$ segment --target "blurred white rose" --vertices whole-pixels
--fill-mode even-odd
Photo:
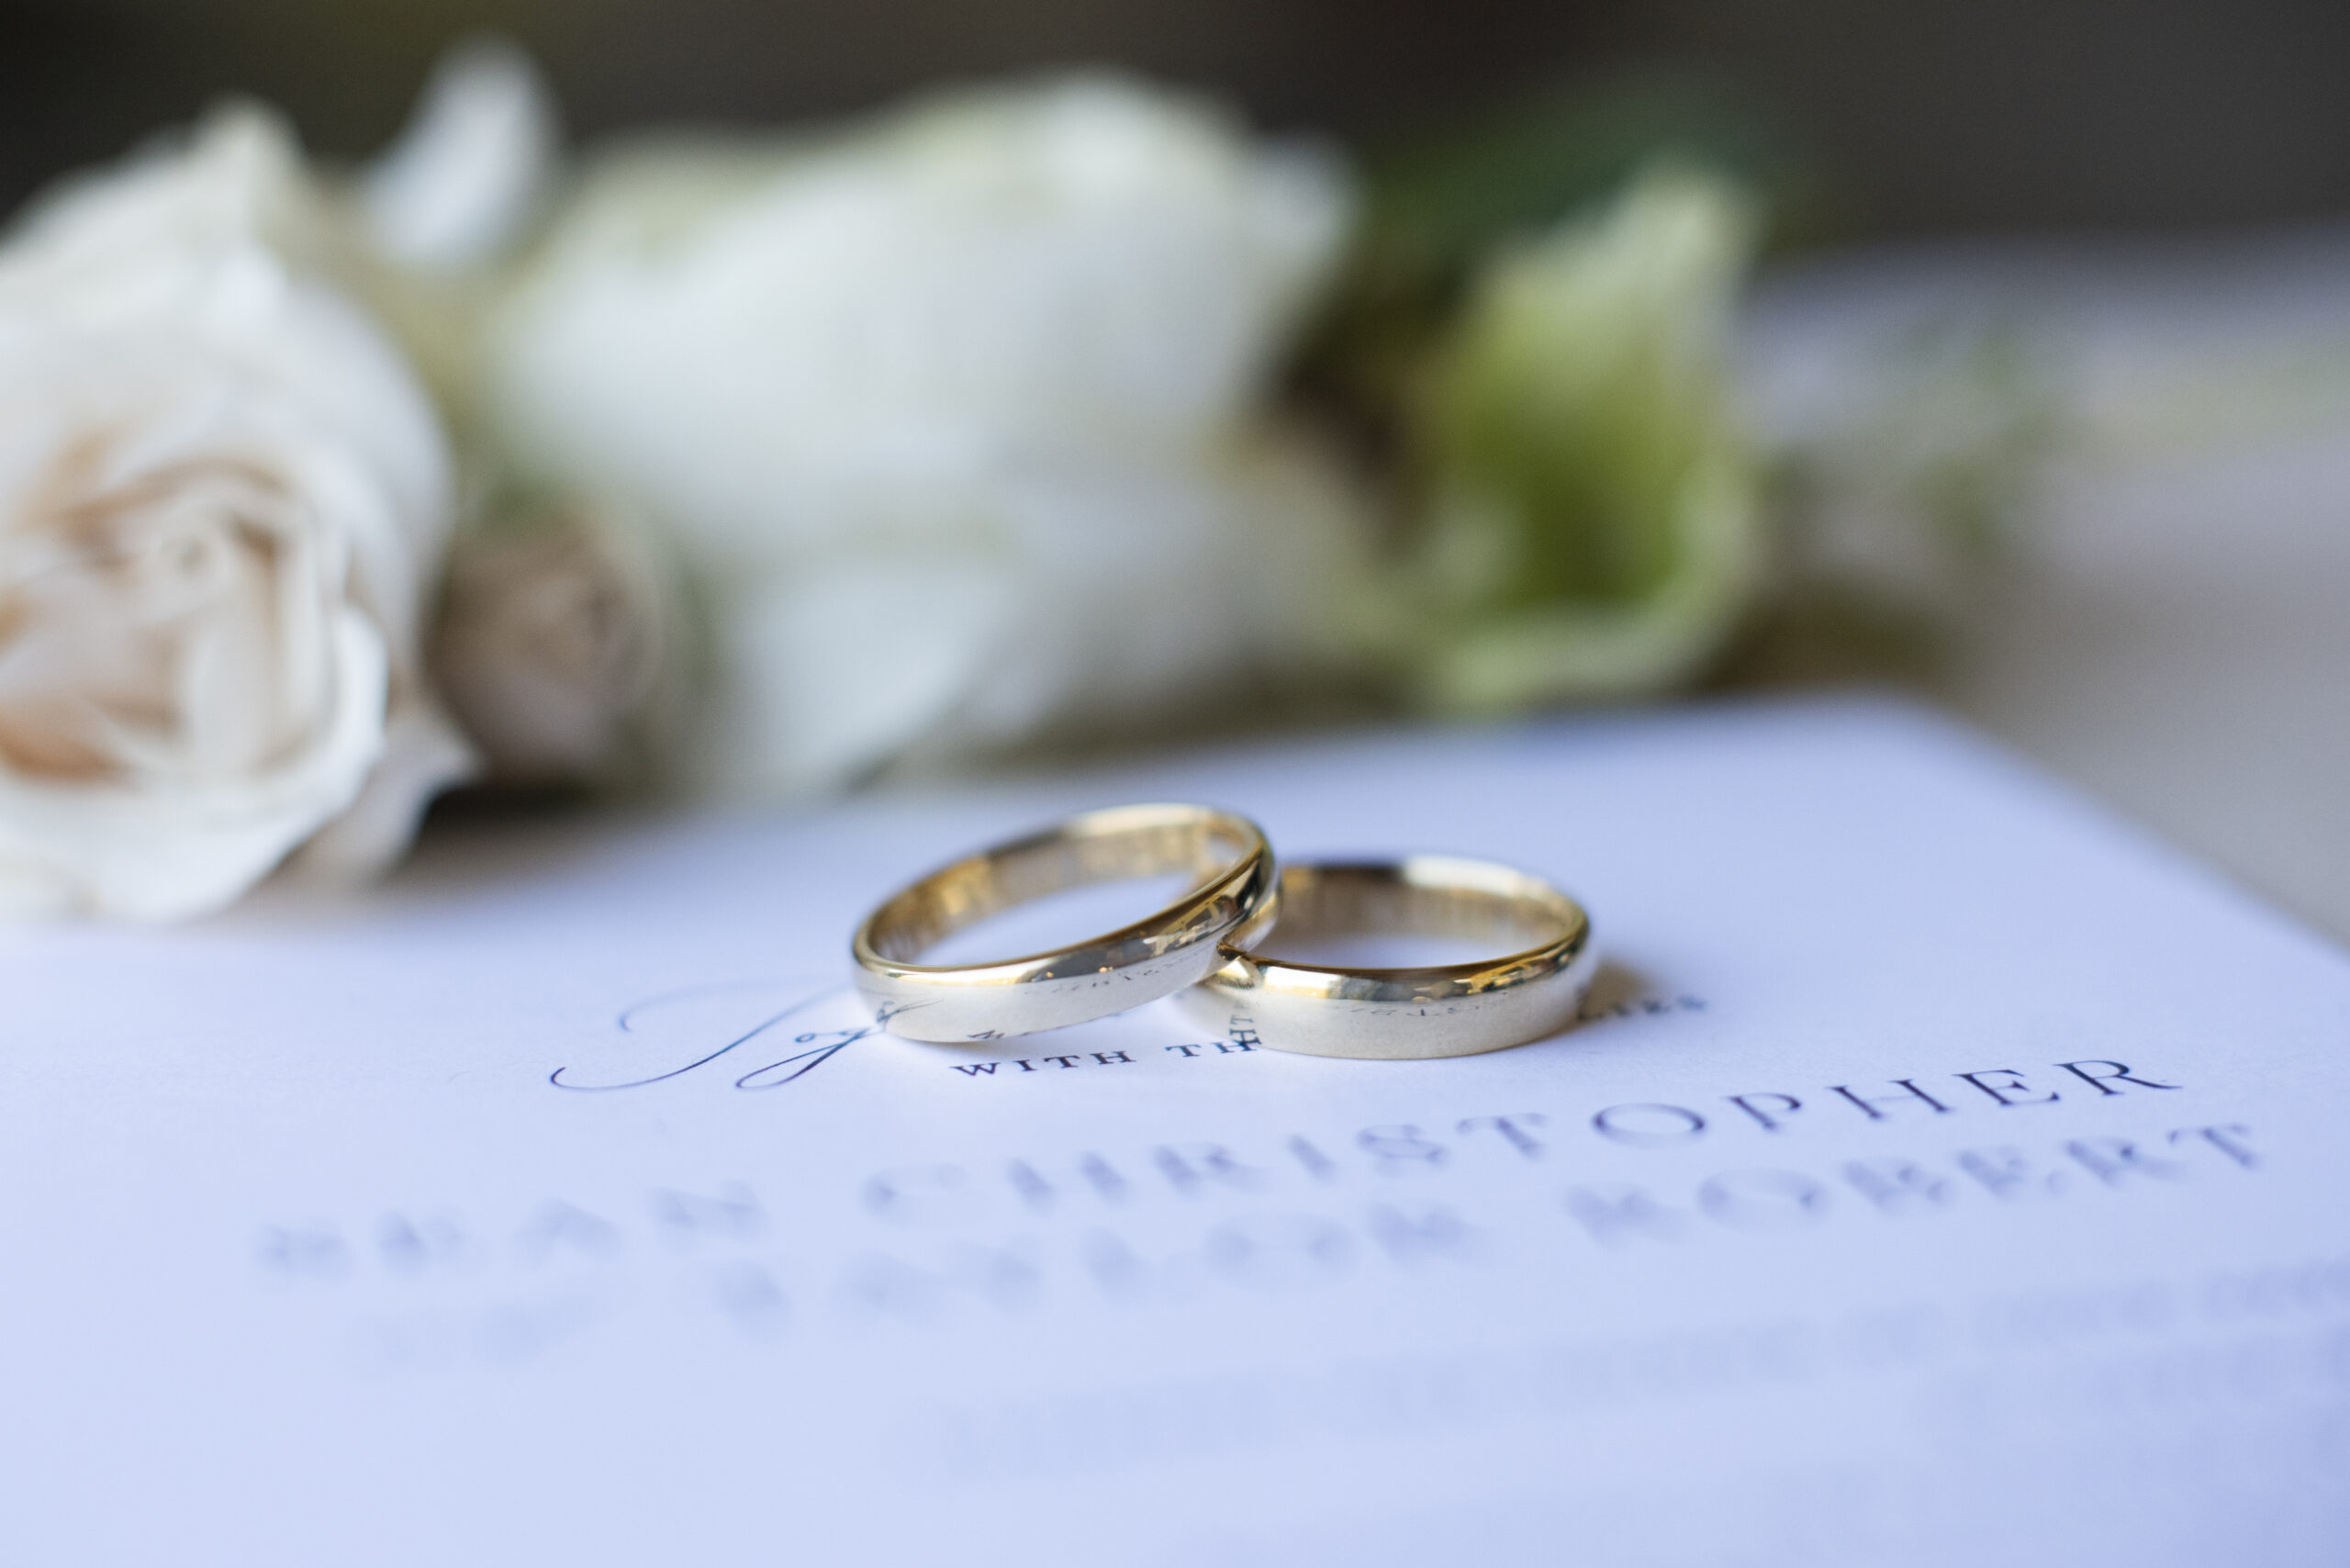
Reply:
[[[786,790],[835,786],[890,761],[1004,745],[1061,724],[1215,705],[1233,678],[1315,658],[1360,532],[1353,500],[1323,464],[1251,422],[1283,344],[1325,281],[1348,221],[1348,187],[1331,162],[1301,151],[1267,149],[1203,106],[1115,81],[1090,79],[947,99],[835,140],[648,150],[594,167],[507,308],[493,342],[491,407],[514,458],[539,482],[625,498],[675,533],[699,566],[713,624],[720,686],[701,767],[721,786]]]
[[[524,787],[617,786],[641,781],[668,738],[684,695],[686,626],[667,551],[609,497],[517,486],[499,442],[479,415],[481,338],[505,268],[531,228],[559,173],[560,122],[546,84],[527,53],[489,39],[457,46],[438,64],[404,130],[355,185],[367,297],[432,385],[453,433],[466,503],[454,538],[428,653],[434,683],[484,759],[488,784]]]
[[[0,911],[172,917],[223,904],[301,846],[308,865],[348,873],[377,868],[404,846],[430,793],[463,770],[466,755],[420,688],[416,642],[449,510],[446,452],[430,406],[394,350],[312,267],[332,247],[291,142],[274,123],[249,110],[218,118],[186,144],[80,184],[39,208],[0,251]]]
[[[551,95],[530,55],[508,41],[481,38],[451,50],[435,67],[407,127],[366,172],[358,191],[370,239],[392,261],[420,272],[448,275],[494,261],[509,249],[530,222],[552,181],[561,150],[561,128]]]
[[[454,442],[465,495],[487,495],[500,490],[502,457],[479,414],[484,335],[508,268],[543,215],[563,172],[560,119],[550,91],[529,55],[510,44],[486,39],[454,48],[435,68],[406,124],[389,146],[349,184],[344,273],[374,317],[393,334],[436,399]]]

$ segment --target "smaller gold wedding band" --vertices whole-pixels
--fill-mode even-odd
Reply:
[[[1413,856],[1393,862],[1292,864],[1282,870],[1279,897],[1281,937],[1387,934],[1458,937],[1494,944],[1506,956],[1464,964],[1394,969],[1347,968],[1268,958],[1246,950],[1246,942],[1226,944],[1224,964],[1180,999],[1185,1013],[1205,1026],[1276,1049],[1321,1056],[1382,1059],[1433,1058],[1493,1051],[1546,1037],[1573,1023],[1597,964],[1588,916],[1577,902],[1539,878],[1492,862],[1442,856]]]
[[[1249,942],[1270,920],[1277,883],[1274,859],[1260,828],[1242,816],[1194,805],[1150,804],[1091,811],[1035,834],[996,846],[931,873],[891,897],[870,914],[852,939],[858,988],[885,1028],[906,1038],[942,1043],[982,1041],[1059,1028],[1107,1016],[1188,988],[1224,960],[1219,944]],[[1173,902],[1142,921],[1065,948],[982,965],[923,966],[914,960],[946,936],[1013,906],[1083,885],[1172,872],[1189,874],[1192,883]]]

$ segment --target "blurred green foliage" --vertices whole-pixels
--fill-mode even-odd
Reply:
[[[1812,242],[1834,227],[1828,188],[1795,139],[1756,108],[1719,86],[1682,77],[1641,76],[1554,87],[1375,142],[1361,151],[1364,208],[1348,268],[1303,361],[1302,380],[1309,391],[1341,407],[1359,435],[1383,441],[1436,337],[1454,314],[1478,266],[1505,241],[1543,231],[1618,191],[1641,168],[1666,162],[1716,174],[1749,192],[1760,214],[1762,244],[1771,250]]]

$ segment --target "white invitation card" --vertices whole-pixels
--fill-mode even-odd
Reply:
[[[2350,960],[1980,743],[1908,708],[1856,700],[1237,747],[1078,777],[788,813],[449,834],[381,892],[338,904],[276,897],[192,929],[28,931],[0,939],[8,1020],[0,1049],[0,1556],[39,1568],[1058,1564],[2331,1564],[2350,1561]],[[884,894],[943,861],[1090,805],[1192,799],[1255,816],[1285,857],[1455,851],[1538,870],[1587,902],[1607,962],[1579,1027],[1528,1047],[1448,1061],[1362,1062],[1289,1056],[1187,1023],[1170,1002],[1046,1036],[953,1048],[878,1034],[847,986],[850,928]]]

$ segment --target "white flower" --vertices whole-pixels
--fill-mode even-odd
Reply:
[[[427,400],[381,335],[311,268],[330,248],[318,202],[283,131],[255,113],[218,118],[186,145],[82,184],[42,207],[0,252],[0,910],[19,913],[82,912],[162,919],[224,904],[301,846],[306,863],[345,873],[376,868],[404,846],[424,801],[464,766],[463,750],[419,686],[416,637],[449,513],[445,449]]]
[[[1790,589],[1921,632],[1963,612],[1998,580],[2060,458],[2084,444],[2083,408],[2067,397],[2053,334],[2017,300],[1955,289],[1936,280],[1871,276],[1861,271],[1826,297],[1798,274],[1751,314],[1744,331],[1741,393],[1750,420],[1778,469],[1786,543],[1781,571]]]
[[[410,121],[396,142],[368,169],[359,191],[373,242],[397,263],[429,273],[450,274],[491,261],[511,245],[544,196],[560,151],[561,131],[551,97],[531,57],[510,43],[483,39],[453,50],[437,65]]]
[[[1312,657],[1322,630],[1315,596],[1348,569],[1352,501],[1316,462],[1250,422],[1279,352],[1326,278],[1347,225],[1347,186],[1326,160],[1259,146],[1208,109],[1120,82],[1091,79],[945,100],[838,140],[645,151],[594,169],[510,305],[495,342],[494,409],[518,461],[541,482],[623,496],[677,533],[702,567],[722,677],[705,767],[722,784],[776,790],[831,787],[907,755],[946,756],[1019,741],[1058,725],[1214,705],[1233,678]]]
[[[349,184],[338,272],[378,323],[392,334],[436,400],[456,447],[462,495],[489,494],[501,487],[497,443],[484,439],[477,410],[486,319],[507,269],[542,216],[561,173],[561,123],[551,94],[530,57],[510,44],[481,39],[454,49],[436,66],[408,122],[392,143]]]

